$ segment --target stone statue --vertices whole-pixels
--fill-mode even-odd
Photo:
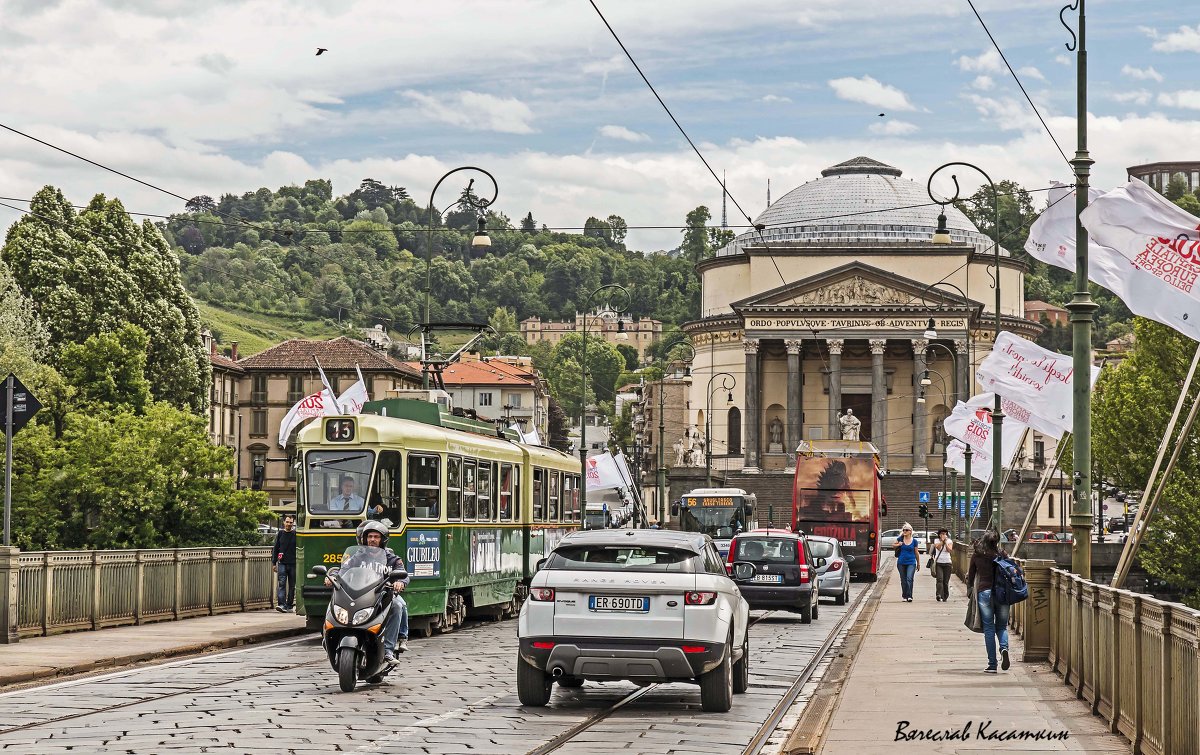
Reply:
[[[847,409],[845,414],[839,416],[839,422],[843,440],[858,441],[861,427],[861,421],[853,415],[853,409]]]
[[[673,448],[675,452],[675,466],[680,467],[684,466],[684,454],[685,450],[682,438],[673,444]]]
[[[699,467],[704,465],[706,439],[702,432],[697,431],[696,440],[693,450],[694,454],[694,466]]]
[[[771,422],[768,429],[770,440],[770,444],[773,446],[782,444],[783,425],[779,418],[775,417]]]

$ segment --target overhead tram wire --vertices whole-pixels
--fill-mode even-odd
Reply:
[[[1005,55],[971,0],[967,0],[968,4],[987,35],[993,46],[1000,56],[1006,67],[1040,122],[1043,128],[1066,163],[1070,164],[1070,160],[1049,128],[1037,107],[1034,103],[1014,70],[1007,60]]]

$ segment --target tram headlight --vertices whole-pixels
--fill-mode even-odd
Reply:
[[[334,617],[339,623],[346,624],[350,623],[350,618],[348,610],[339,606],[334,606],[333,609]]]
[[[369,607],[357,611],[354,615],[351,623],[356,625],[367,621],[371,616],[374,611],[374,607]]]

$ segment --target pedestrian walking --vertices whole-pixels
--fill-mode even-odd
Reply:
[[[276,575],[277,583],[277,611],[288,612],[294,610],[295,578],[296,573],[295,564],[296,533],[295,528],[295,515],[288,514],[283,517],[283,529],[277,531],[272,554],[272,568]]]
[[[949,536],[948,529],[938,529],[937,537],[932,544],[931,548],[936,580],[936,599],[943,602],[948,599],[948,587],[951,574],[953,543]]]
[[[918,550],[919,542],[914,536],[912,526],[907,522],[903,524],[901,537],[896,541],[895,552],[901,580],[902,598],[905,602],[913,602],[913,583],[918,564]]]
[[[994,582],[994,560],[997,556],[1006,555],[999,547],[1000,535],[995,529],[988,529],[974,548],[968,573],[967,584],[971,585],[974,579],[977,608],[983,628],[984,639],[988,660],[987,673],[997,673],[997,638],[999,642],[1000,668],[1006,670],[1010,669],[1008,626],[1010,606],[1006,604],[995,605],[992,598]]]

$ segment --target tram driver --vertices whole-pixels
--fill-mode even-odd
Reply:
[[[407,606],[400,594],[411,581],[411,574],[404,579],[392,582],[393,596],[393,609],[383,626],[383,637],[385,653],[385,661],[390,664],[396,664],[395,652],[407,652],[408,618]],[[384,549],[386,553],[386,567],[390,570],[407,570],[403,559],[386,546],[389,536],[388,528],[379,522],[367,521],[357,527],[356,538],[359,545]],[[342,570],[356,567],[354,555],[340,565]],[[328,575],[324,581],[326,587],[331,587],[333,583]]]

